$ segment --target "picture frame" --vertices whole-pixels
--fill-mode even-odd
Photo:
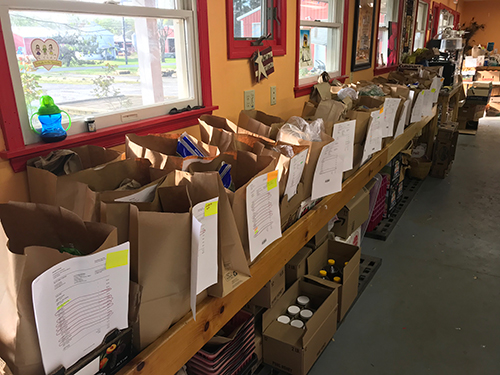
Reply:
[[[377,4],[377,0],[355,0],[355,9],[354,28],[352,54],[351,71],[358,71],[371,68],[373,51],[373,38],[375,26],[375,16]]]

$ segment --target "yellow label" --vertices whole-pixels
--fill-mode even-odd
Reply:
[[[277,187],[277,183],[278,171],[274,171],[267,174],[267,190],[269,191]]]
[[[128,248],[127,250],[118,251],[107,254],[106,261],[106,269],[110,269],[127,265],[128,263],[128,250],[129,252]]]
[[[69,300],[68,300],[62,304],[61,305],[57,307],[57,311],[58,311],[62,308],[71,301]]]
[[[204,215],[205,217],[213,215],[218,213],[218,202],[216,201],[217,202],[206,203],[205,206]]]
[[[420,93],[423,95],[425,95],[425,90],[424,90]]]
[[[436,89],[434,88],[430,91],[433,93],[437,92],[436,91]]]

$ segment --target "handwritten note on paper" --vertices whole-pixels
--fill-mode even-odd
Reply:
[[[381,150],[382,146],[382,136],[381,121],[382,115],[377,111],[371,113],[371,120],[368,129],[363,153],[362,164],[366,162],[372,154],[376,152]]]
[[[285,189],[285,193],[289,201],[297,192],[297,187],[300,183],[308,154],[309,149],[306,149],[293,157],[290,161],[289,168],[288,178]]]
[[[394,138],[396,138],[403,134],[406,125],[407,113],[408,113],[411,102],[408,100],[406,100],[403,105],[403,110],[397,126]]]
[[[267,174],[257,177],[247,186],[246,197],[247,219],[249,241],[250,253],[250,261],[255,260],[260,253],[270,244],[282,236],[281,229],[281,222],[279,205],[278,171],[274,171]]]
[[[341,191],[342,187],[343,168],[342,161],[340,154],[341,145],[339,141],[335,140],[322,148],[315,171],[313,179],[311,200],[314,200]]]
[[[37,277],[32,284],[32,294],[35,317],[44,369],[47,374],[57,369],[61,364],[67,369],[84,356],[100,345],[106,334],[115,328],[124,329],[128,327],[129,276],[130,272],[129,252],[130,246],[127,242],[121,245],[86,256],[75,257],[59,263]]]
[[[341,160],[342,171],[348,171],[354,168],[354,145],[356,125],[356,120],[352,120],[334,124],[333,137],[339,144],[339,156]]]
[[[415,103],[411,114],[411,118],[410,122],[413,123],[417,122],[421,120],[423,116],[425,93],[426,90],[423,90],[418,93],[414,94],[418,97],[415,98]]]
[[[383,137],[391,137],[393,136],[395,121],[397,113],[401,99],[399,98],[386,98],[384,104],[384,112],[383,110],[384,117],[384,132]]]

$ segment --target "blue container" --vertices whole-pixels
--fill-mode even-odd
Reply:
[[[53,99],[49,96],[43,96],[39,99],[41,105],[36,113],[31,116],[30,123],[32,130],[41,136],[41,139],[45,142],[56,142],[64,140],[67,136],[67,131],[71,126],[71,120],[69,115],[65,111],[61,111],[54,103]],[[35,115],[38,115],[38,118],[42,126],[41,132],[37,130],[33,127],[32,120]],[[64,113],[68,116],[69,122],[68,128],[65,130],[62,126],[62,113]]]

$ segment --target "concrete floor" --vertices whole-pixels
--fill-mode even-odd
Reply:
[[[309,374],[314,375],[335,374],[342,375],[359,374],[436,375],[449,374],[458,375],[465,374],[500,375],[500,246],[499,241],[500,197],[500,120],[482,119],[477,136],[460,135],[455,164],[446,180],[427,178],[387,241],[364,239],[362,245],[363,253],[383,258],[382,266],[350,312],[336,334],[335,339],[325,350]]]

